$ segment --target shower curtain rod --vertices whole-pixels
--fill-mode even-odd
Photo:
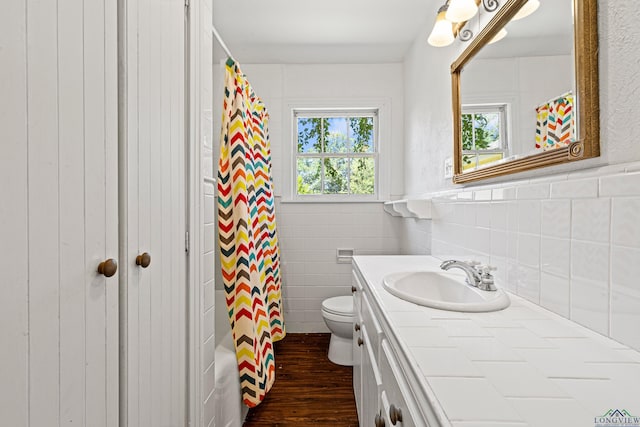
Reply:
[[[215,37],[229,58],[231,58],[235,63],[235,59],[222,39],[222,38],[216,29],[214,25],[212,25],[212,31]]]

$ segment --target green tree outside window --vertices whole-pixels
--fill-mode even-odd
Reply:
[[[375,152],[374,141],[375,129],[374,118],[370,116],[345,116],[341,117],[297,117],[297,124],[297,195],[337,194],[373,195],[375,191]]]
[[[504,158],[505,154],[506,134],[505,129],[506,115],[506,105],[501,105],[497,106],[465,106],[465,110],[462,115],[462,151],[463,169],[467,169],[478,166]]]

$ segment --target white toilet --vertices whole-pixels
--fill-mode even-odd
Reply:
[[[353,366],[353,356],[352,343],[354,312],[352,296],[339,296],[326,299],[322,303],[322,315],[327,326],[331,332],[331,336],[328,357],[330,361],[338,365],[349,366]]]

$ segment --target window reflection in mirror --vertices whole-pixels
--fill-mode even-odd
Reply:
[[[463,170],[476,169],[486,164],[491,164],[503,159],[508,151],[508,124],[507,104],[487,104],[471,105],[467,104],[462,106],[462,160]]]
[[[462,130],[462,173],[469,172],[488,166],[533,155],[545,151],[566,147],[576,139],[575,100],[576,87],[574,63],[573,0],[541,0],[539,9],[523,19],[513,20],[506,25],[507,36],[499,41],[484,46],[470,62],[465,65],[461,78]]]

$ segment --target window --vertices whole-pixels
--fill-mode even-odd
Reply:
[[[462,118],[463,170],[471,170],[501,160],[507,156],[507,104],[487,104],[483,105],[462,105]]]
[[[378,141],[378,109],[358,110],[326,110],[294,110],[294,164],[295,174],[294,193],[297,199],[312,198],[319,195],[325,198],[373,199],[377,197],[378,156],[379,152]]]

